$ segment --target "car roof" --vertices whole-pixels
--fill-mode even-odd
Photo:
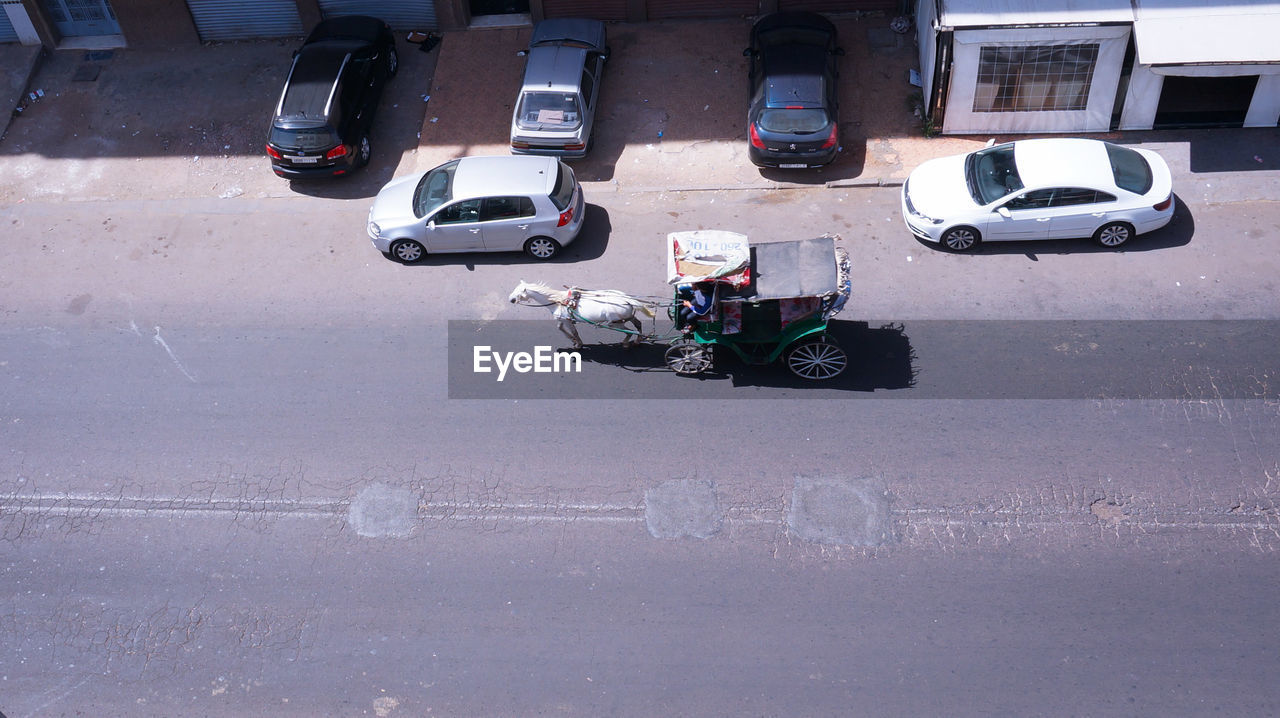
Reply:
[[[372,43],[377,41],[385,26],[384,22],[374,17],[359,15],[345,15],[324,20],[313,29],[306,39],[306,44],[333,39],[348,39],[361,40],[367,43]]]
[[[522,89],[528,91],[540,89],[544,90],[577,91],[586,59],[587,50],[581,48],[555,45],[546,45],[530,49]]]
[[[820,47],[804,45],[769,48],[764,52],[763,71],[766,84],[765,101],[767,107],[802,106],[822,106],[824,102],[826,51]]]
[[[1026,188],[1071,187],[1116,190],[1114,175],[1104,141],[1078,138],[1048,138],[1018,141],[1014,143],[1014,156],[1020,178]]]
[[[606,33],[604,23],[598,20],[579,18],[554,18],[541,21],[534,28],[530,42],[530,49],[545,44],[568,44],[600,52],[604,51],[606,44]]]
[[[453,199],[489,196],[549,194],[552,190],[558,174],[558,160],[554,157],[524,156],[493,156],[489,157],[466,157],[461,159],[454,173],[452,191]]]
[[[341,70],[353,50],[360,48],[364,44],[357,41],[327,41],[308,46],[296,57],[276,112],[277,117],[292,117],[318,119],[326,115],[326,108]]]

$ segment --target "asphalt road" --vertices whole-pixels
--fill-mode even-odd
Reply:
[[[1275,602],[1280,419],[1276,397],[1276,256],[1258,248],[1280,225],[1273,203],[1183,206],[1174,225],[1122,254],[1062,242],[1002,247],[969,258],[920,246],[902,230],[893,189],[592,196],[587,232],[560,263],[536,264],[515,256],[440,258],[409,268],[383,260],[361,235],[367,201],[274,200],[25,204],[11,208],[0,320],[0,559],[0,710],[6,715],[448,715],[1253,714],[1277,712]],[[627,369],[612,346],[590,346],[585,398],[454,398],[449,348],[463,322],[499,321],[515,344],[561,341],[548,319],[505,301],[518,279],[661,292],[663,232],[714,226],[766,237],[841,234],[859,276],[837,332],[862,348],[870,331],[884,380],[811,391],[770,370],[739,367],[705,380]],[[895,365],[905,337],[910,366]]]

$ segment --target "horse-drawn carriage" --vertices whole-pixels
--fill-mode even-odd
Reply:
[[[727,349],[747,364],[767,364],[783,359],[790,370],[804,379],[823,380],[837,377],[848,366],[847,354],[827,332],[827,321],[844,307],[851,289],[849,259],[832,237],[750,244],[744,235],[716,229],[673,233],[668,236],[667,263],[668,282],[676,287],[672,302],[648,301],[612,290],[552,290],[545,285],[522,282],[510,296],[510,302],[550,308],[563,331],[579,347],[583,346],[574,325],[579,321],[625,333],[624,346],[644,341],[671,341],[664,355],[667,365],[678,374],[691,375],[708,371],[719,348]],[[638,315],[653,317],[658,304],[665,304],[675,327],[669,334],[644,333]]]
[[[846,352],[827,334],[827,321],[842,309],[850,293],[849,261],[843,248],[837,248],[832,237],[771,242],[751,245],[743,235],[717,230],[671,233],[667,258],[668,282],[677,287],[670,315],[683,333],[671,343],[664,356],[669,367],[679,374],[699,374],[711,367],[715,350],[725,348],[749,364],[769,364],[782,358],[793,373],[805,379],[826,380],[841,374],[848,364]],[[693,293],[710,294],[709,309],[700,315],[685,304]]]

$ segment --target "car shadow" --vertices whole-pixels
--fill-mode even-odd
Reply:
[[[868,322],[831,320],[828,324],[828,334],[848,353],[849,365],[841,375],[826,381],[807,380],[794,375],[781,360],[764,366],[745,363],[730,348],[720,347],[715,352],[715,363],[710,369],[700,374],[679,377],[683,381],[706,382],[729,381],[733,387],[750,387],[835,390],[857,392],[905,389],[914,386],[916,378],[915,354],[902,324],[885,324],[873,327]],[[585,362],[614,366],[635,373],[665,372],[674,373],[666,364],[665,355],[668,345],[664,340],[669,334],[654,342],[645,342],[633,347],[623,347],[620,342],[587,345],[580,349],[565,348],[561,351],[577,351]]]
[[[1190,244],[1195,231],[1195,219],[1188,206],[1175,196],[1175,213],[1169,224],[1162,228],[1134,238],[1121,248],[1115,249],[1099,246],[1088,238],[1074,239],[984,242],[972,254],[1024,254],[1034,261],[1038,255],[1056,255],[1128,252],[1144,252],[1170,249]],[[918,243],[935,251],[948,252],[938,244],[916,238]]]
[[[290,190],[301,195],[327,199],[372,199],[384,185],[391,181],[407,153],[417,149],[421,130],[428,108],[424,98],[429,97],[430,87],[427,81],[433,74],[439,53],[438,43],[432,43],[430,51],[421,51],[423,45],[408,43],[401,37],[397,43],[400,61],[400,72],[386,84],[370,133],[372,151],[369,164],[344,176],[312,179],[289,180]]]
[[[611,221],[607,210],[597,205],[585,204],[586,215],[583,227],[575,240],[550,260],[536,260],[521,252],[515,252],[427,254],[423,259],[405,266],[416,267],[430,267],[462,264],[471,269],[477,266],[501,266],[523,264],[549,264],[574,263],[596,259],[603,255],[607,247],[612,231]],[[388,261],[396,261],[388,257]]]
[[[776,182],[797,185],[822,186],[834,181],[850,179],[861,176],[865,168],[866,156],[866,139],[850,135],[843,127],[847,123],[842,123],[841,135],[845,140],[842,144],[841,150],[832,163],[821,167],[801,169],[758,168],[762,178]]]

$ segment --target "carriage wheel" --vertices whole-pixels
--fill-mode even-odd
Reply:
[[[791,371],[802,378],[813,380],[824,380],[834,378],[844,371],[848,363],[847,355],[841,347],[823,336],[817,339],[798,344],[787,355],[787,365]]]
[[[689,338],[681,338],[672,343],[665,353],[665,360],[669,368],[678,374],[690,375],[704,372],[711,366],[712,360],[711,354],[707,347]]]

